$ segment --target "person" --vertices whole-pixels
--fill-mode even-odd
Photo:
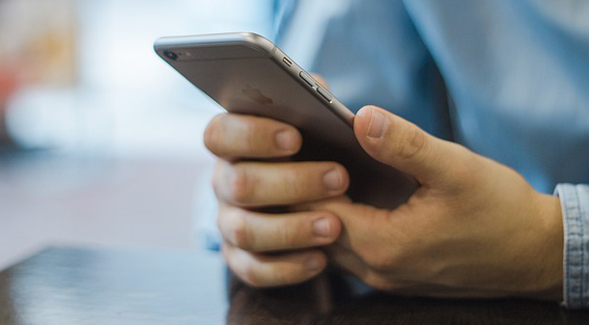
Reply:
[[[354,120],[354,133],[365,151],[375,159],[414,176],[421,185],[406,203],[391,211],[357,203],[345,196],[350,181],[344,167],[334,162],[300,162],[284,161],[299,150],[305,141],[295,127],[262,117],[222,114],[211,120],[204,134],[205,146],[219,158],[212,183],[219,202],[218,225],[223,241],[222,250],[228,265],[238,277],[255,288],[300,283],[318,275],[330,264],[375,289],[399,294],[441,297],[497,297],[514,296],[559,301],[571,308],[589,308],[589,185],[589,130],[589,3],[572,0],[553,2],[527,1],[434,1],[350,1],[346,1],[312,32],[320,36],[314,49],[315,59],[306,65],[329,80],[334,93],[349,107],[361,107]],[[288,42],[297,39],[296,27],[305,25],[304,4],[287,2],[278,39],[289,53]],[[287,213],[268,213],[265,207],[288,206]]]

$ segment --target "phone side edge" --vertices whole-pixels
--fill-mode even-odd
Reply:
[[[329,92],[333,98],[329,103],[318,93],[315,87],[311,88],[309,86],[300,76],[301,71],[310,75],[311,75],[291,58],[287,55],[279,48],[276,45],[274,51],[271,55],[270,59],[281,68],[291,75],[296,81],[304,87],[310,90],[317,99],[323,103],[323,105],[331,111],[349,126],[353,128],[353,122],[355,115],[352,111],[339,101],[333,93]],[[284,57],[291,61],[291,66],[286,66],[282,61]],[[319,85],[321,84],[313,78],[316,84]]]
[[[169,36],[157,38],[154,43],[153,47],[156,52],[163,50],[181,47],[194,47],[215,45],[222,44],[241,44],[246,45],[264,53],[269,56],[273,54],[276,48],[276,47],[273,43],[263,36],[252,32],[238,32],[234,33],[222,33],[208,34],[177,36]]]

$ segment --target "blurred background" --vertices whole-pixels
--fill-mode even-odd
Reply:
[[[199,213],[215,205],[210,196],[204,194],[213,160],[202,144],[202,134],[207,121],[221,110],[156,56],[152,48],[155,39],[162,36],[249,30],[271,37],[273,25],[270,1],[168,0],[0,0],[0,269],[41,247],[51,244],[68,244],[167,247],[197,247],[200,239],[195,237],[194,227]]]

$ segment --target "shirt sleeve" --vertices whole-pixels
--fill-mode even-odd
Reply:
[[[565,306],[572,309],[589,308],[589,185],[558,184],[554,192],[559,196],[562,208],[564,231],[564,263],[563,268],[564,280],[563,284],[564,302]]]

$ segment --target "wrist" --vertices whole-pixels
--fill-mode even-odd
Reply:
[[[563,265],[564,235],[561,206],[559,198],[555,196],[538,193],[538,215],[541,227],[541,231],[539,232],[538,243],[540,248],[537,262],[535,264],[536,269],[540,271],[537,290],[533,295],[534,298],[563,301]]]

